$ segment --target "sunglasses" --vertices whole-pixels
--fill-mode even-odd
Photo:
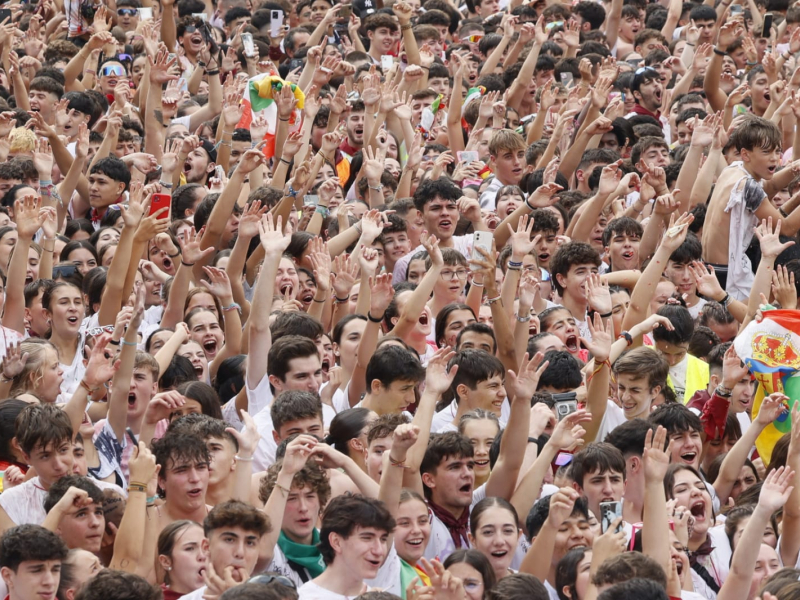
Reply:
[[[136,16],[138,13],[138,9],[134,8],[119,8],[117,11],[118,16]]]
[[[198,29],[198,27],[194,25],[187,25],[185,28],[185,32],[190,34],[196,32]]]
[[[125,75],[125,71],[123,67],[118,65],[110,65],[103,67],[101,71],[103,76],[116,76],[121,77]]]
[[[286,587],[296,589],[296,584],[290,579],[284,576],[278,575],[261,574],[250,578],[247,583],[255,583],[268,584],[274,581]]]
[[[467,37],[468,41],[472,43],[476,43],[480,41],[484,36],[482,35],[472,35]]]
[[[53,267],[53,279],[60,278],[66,278],[73,277],[78,272],[76,265],[60,265]]]
[[[635,71],[635,75],[650,74],[660,77],[658,73],[654,68],[647,66],[646,67],[642,67],[638,69]]]
[[[132,55],[124,53],[122,54],[118,54],[116,58],[118,60],[122,62],[131,62],[133,59]]]

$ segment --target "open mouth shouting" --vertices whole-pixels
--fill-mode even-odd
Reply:
[[[565,344],[568,352],[572,354],[577,354],[580,350],[578,337],[573,334],[566,337]]]
[[[173,265],[173,263],[171,259],[167,256],[165,256],[162,261],[162,264],[164,268],[168,270],[172,269]]]
[[[314,295],[314,291],[309,289],[303,292],[299,298],[302,303],[306,305],[310,305],[313,300]]]
[[[692,504],[690,508],[690,511],[696,522],[704,522],[707,516],[706,513],[706,503],[702,500],[698,500]]]
[[[80,319],[77,315],[72,315],[67,317],[67,322],[70,326],[74,327],[80,325]]]
[[[682,454],[681,453],[680,457],[683,462],[687,464],[694,464],[697,457],[697,452],[686,452]]]
[[[187,492],[187,496],[188,496],[193,499],[201,499],[203,496],[203,492],[202,488],[196,488],[192,489]]]
[[[207,356],[212,357],[216,355],[218,348],[218,344],[216,339],[206,339],[202,345],[204,350]]]
[[[635,252],[632,250],[627,250],[622,252],[621,256],[624,261],[629,262],[633,260],[635,256]]]
[[[327,374],[329,371],[330,367],[330,363],[329,358],[325,357],[322,361],[321,366],[323,373]]]
[[[203,377],[204,371],[203,365],[198,361],[194,362],[193,363],[194,370],[199,380]]]
[[[661,87],[659,87],[654,90],[653,94],[655,99],[660,106],[662,100],[663,94]]]
[[[129,393],[128,398],[128,406],[129,408],[133,408],[136,404],[137,398],[135,393]]]

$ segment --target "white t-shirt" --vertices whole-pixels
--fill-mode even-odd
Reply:
[[[688,361],[688,353],[685,358],[675,365],[669,368],[669,376],[679,403],[683,403],[686,385],[686,377]]]
[[[29,524],[42,525],[47,515],[43,505],[48,493],[41,485],[39,477],[37,476],[15,487],[5,490],[0,496],[0,505],[6,512],[11,521],[16,525]],[[93,479],[94,484],[102,490],[112,489],[120,493],[123,497],[127,497],[127,493],[117,485]]]
[[[202,600],[208,586],[204,586],[200,588],[191,592],[180,597],[179,600]]]
[[[687,306],[687,309],[694,320],[698,318],[703,307],[708,302],[704,299],[700,298],[698,302],[693,306]]]
[[[596,437],[594,441],[598,442],[602,442],[613,429],[626,422],[626,420],[623,409],[611,400],[607,400],[607,406]]]

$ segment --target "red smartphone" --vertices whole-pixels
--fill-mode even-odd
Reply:
[[[152,196],[149,214],[151,216],[162,208],[169,208],[171,204],[171,194],[155,193]],[[166,213],[159,217],[159,219],[169,219],[169,209]]]

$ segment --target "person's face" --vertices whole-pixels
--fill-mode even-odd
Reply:
[[[302,544],[309,544],[321,509],[319,496],[316,491],[304,485],[302,488],[292,487],[287,497],[285,510],[281,528],[284,534],[292,541]]]
[[[198,343],[202,348],[209,362],[215,358],[223,346],[224,336],[216,315],[208,311],[202,311],[192,316],[190,327],[190,333],[191,339]]]
[[[575,319],[568,310],[557,310],[550,318],[550,324],[547,332],[560,339],[564,345],[566,350],[573,354],[577,354],[579,350],[579,333]]]
[[[474,331],[469,331],[461,334],[461,341],[458,347],[458,350],[467,349],[477,349],[485,351],[491,354],[494,354],[494,341],[490,335]],[[476,463],[476,472],[478,467]]]
[[[767,75],[764,73],[758,73],[750,83],[751,95],[753,106],[760,114],[766,109],[770,102],[769,87],[769,81]]]
[[[669,150],[667,147],[660,145],[653,145],[646,149],[641,155],[641,160],[650,167],[660,167],[664,168],[670,164]]]
[[[397,232],[383,234],[384,245],[383,243],[385,257],[394,262],[395,262],[407,254],[411,251],[411,244],[406,231],[399,231]]]
[[[652,112],[656,112],[661,108],[663,91],[663,85],[659,78],[653,78],[642,83],[638,91],[634,93],[642,106]]]
[[[62,560],[27,560],[21,562],[15,571],[7,567],[0,568],[0,573],[8,589],[10,596],[18,600],[55,600],[60,578]]]
[[[506,397],[506,391],[504,385],[504,380],[503,375],[499,374],[491,377],[487,380],[477,383],[475,391],[466,386],[462,390],[459,385],[459,394],[463,391],[462,400],[466,399],[470,406],[472,406],[493,412],[499,416],[501,411],[502,405]]]
[[[55,106],[58,101],[58,98],[50,92],[39,90],[33,90],[29,92],[31,110],[40,113],[47,122],[52,122],[54,116]]]
[[[390,436],[382,438],[374,438],[365,449],[365,462],[367,474],[376,482],[380,482],[380,478],[382,474],[382,458],[385,452],[389,452],[392,446],[393,438]]]
[[[411,107],[412,111],[412,125],[415,127],[420,124],[422,113],[425,108],[430,108],[433,104],[435,98],[431,97],[426,97],[412,101]],[[436,157],[429,151],[426,155],[431,160]]]
[[[612,318],[614,325],[616,331],[622,331],[622,323],[630,303],[630,296],[626,291],[611,293],[612,303]]]
[[[67,111],[67,115],[62,127],[62,133],[70,138],[77,136],[79,127],[82,122],[88,124],[91,116],[78,111],[74,108]]]
[[[425,261],[421,259],[416,259],[409,262],[407,281],[417,284],[421,281],[424,276],[426,272],[425,265]]]
[[[465,422],[464,431],[464,436],[469,440],[474,452],[474,469],[475,477],[483,481],[487,479],[490,473],[489,454],[492,444],[498,432],[498,424],[494,421],[490,419],[471,419]]]
[[[72,507],[63,515],[56,532],[60,536],[70,549],[79,548],[95,553],[100,551],[105,524],[105,520],[102,503],[93,503],[86,506],[82,506],[76,509]]]
[[[519,540],[519,530],[516,519],[508,509],[498,506],[492,506],[480,515],[477,529],[470,534],[475,548],[487,557],[495,573],[500,574],[507,573]]]
[[[118,23],[124,32],[135,31],[138,25],[139,21],[138,9],[131,7],[121,7],[117,9],[118,17]]]
[[[660,386],[651,389],[646,377],[637,378],[628,373],[617,373],[618,396],[626,419],[642,418],[646,418],[650,412],[651,406],[654,399],[660,390]]]
[[[747,598],[755,598],[757,595],[765,580],[782,568],[780,559],[775,549],[765,543],[762,542],[751,578],[750,592]]]
[[[322,383],[322,370],[320,357],[316,354],[310,356],[293,359],[289,361],[289,368],[283,381],[273,376],[270,379],[277,392],[288,390],[296,390],[317,393]]]
[[[600,509],[600,503],[620,501],[625,490],[625,481],[624,474],[616,471],[608,470],[601,472],[600,467],[592,472],[584,474],[582,487],[576,481],[575,488],[587,498],[589,509],[592,513],[597,515],[601,514]]]
[[[460,309],[451,312],[448,316],[444,332],[446,346],[455,347],[458,334],[463,328],[472,323],[477,322],[471,310]]]
[[[730,406],[730,410],[735,413],[747,412],[751,407],[754,394],[754,383],[748,374],[736,383],[731,393]]]
[[[474,470],[474,462],[472,457],[446,457],[433,472],[424,474],[423,478],[427,486],[432,489],[432,499],[441,506],[460,507],[467,507],[471,504],[475,477]]]
[[[640,238],[638,235],[621,232],[617,232],[610,238],[610,244],[607,249],[610,256],[611,263],[614,271],[633,269],[638,269],[639,265],[639,254]]]
[[[491,130],[485,130],[479,137],[477,145],[475,149],[478,153],[480,161],[487,161],[490,159],[489,148],[489,143],[493,134]]]
[[[169,459],[166,474],[163,470],[159,476],[159,483],[166,492],[167,500],[185,512],[192,512],[205,506],[205,500],[209,479],[208,463],[199,461],[195,462],[182,459],[178,462]]]
[[[209,537],[209,557],[216,572],[222,573],[226,567],[232,566],[244,569],[248,576],[252,573],[258,560],[260,537],[255,532],[246,530],[238,526],[225,527],[212,531]]]
[[[731,435],[725,435],[725,436],[711,440],[707,440],[703,447],[702,460],[702,466],[704,471],[706,472],[716,457],[730,451],[738,440],[738,438],[736,438]]]
[[[670,298],[676,291],[675,285],[670,281],[665,281],[661,280],[656,287],[656,292],[650,303],[650,309],[651,313],[656,313],[658,309],[665,305],[668,298]]]
[[[374,579],[388,552],[388,541],[389,535],[387,531],[371,527],[364,527],[356,526],[351,535],[346,538],[335,533],[331,534],[331,543],[336,554],[336,560],[347,566],[350,572],[359,579]]]
[[[699,432],[695,430],[691,430],[678,433],[674,433],[669,436],[671,443],[671,462],[687,464],[695,468],[699,468],[702,451],[702,440]]]
[[[656,349],[668,363],[672,367],[677,365],[686,358],[688,347],[688,342],[686,343],[677,345],[662,340],[654,342]]]
[[[88,466],[84,447],[82,441],[73,443],[73,461],[72,474],[83,476],[87,476],[88,472]],[[86,431],[86,435],[92,436],[94,431],[91,420],[86,416],[80,428],[81,435],[84,435],[84,431]]]
[[[366,321],[359,319],[353,319],[344,326],[339,344],[334,344],[333,352],[343,366],[346,365],[353,367],[358,348],[366,326]]]
[[[714,35],[715,19],[701,20],[703,19],[697,20],[692,19],[692,24],[698,29],[700,36],[698,43],[712,43],[713,33]]]
[[[749,465],[743,465],[731,491],[731,496],[735,502],[738,499],[739,495],[757,483],[758,483],[758,478]]]
[[[170,587],[174,589],[198,589],[205,584],[204,575],[208,559],[208,543],[205,537],[202,527],[192,524],[176,535],[171,556],[160,556],[158,561],[168,568]]]
[[[515,150],[501,150],[498,155],[492,157],[492,164],[495,174],[501,182],[507,185],[515,185],[519,183],[526,163],[525,158],[525,148]]]
[[[375,51],[382,55],[390,54],[394,47],[397,37],[393,31],[387,27],[380,27],[367,33],[371,43],[370,48],[375,48]]]
[[[553,555],[551,559],[551,564],[556,565],[567,552],[572,549],[578,547],[591,547],[594,538],[594,534],[589,520],[579,513],[575,513],[568,518],[559,528],[556,536]]]
[[[760,148],[755,148],[751,150],[742,149],[740,152],[742,159],[754,177],[768,180],[772,178],[780,163],[780,149],[777,148],[771,151],[767,151]]]
[[[695,520],[693,536],[703,536],[714,523],[712,502],[708,491],[703,481],[689,470],[679,470],[675,475],[672,491],[672,496],[676,501],[676,505],[689,509]]]
[[[78,289],[70,285],[60,287],[52,294],[50,303],[51,317],[53,330],[66,337],[73,336],[77,336],[80,330],[81,322],[85,315],[85,309],[82,296]]]
[[[144,413],[150,400],[157,390],[157,384],[154,380],[152,372],[143,368],[138,368],[134,370],[129,387],[128,394],[128,408],[127,417],[130,422],[134,422],[141,417]]]
[[[479,571],[466,562],[458,562],[450,565],[447,569],[452,575],[462,580],[466,594],[467,600],[483,600],[484,596],[485,587],[482,575]]]
[[[205,382],[207,377],[208,359],[202,346],[196,341],[190,340],[181,346],[178,352],[179,355],[189,359],[192,363],[198,380]]]
[[[147,62],[146,58],[141,57],[137,57],[132,64],[131,71],[132,79],[137,89],[140,85],[145,69]]]
[[[431,527],[430,516],[427,505],[419,500],[411,499],[400,504],[395,516],[396,522],[396,527],[394,531],[394,544],[399,556],[409,564],[416,564],[422,558],[430,536]]]
[[[429,79],[428,83],[428,87],[433,90],[442,95],[446,100],[449,96],[450,92],[450,88],[449,79],[445,77],[435,77]]]
[[[184,173],[187,183],[204,183],[208,173],[214,169],[215,165],[211,160],[207,152],[201,146],[190,152],[185,161],[184,166]]]
[[[725,343],[733,340],[736,336],[738,332],[738,322],[734,321],[730,323],[720,323],[713,319],[708,319],[707,322],[708,327],[719,337],[722,343]]]
[[[91,207],[98,209],[104,208],[117,201],[125,189],[125,184],[114,180],[99,171],[88,175],[89,187],[89,199]]]
[[[68,438],[59,442],[45,446],[37,445],[29,455],[22,451],[26,463],[33,467],[43,483],[48,487],[63,476],[71,474],[74,459],[72,445]]]
[[[415,388],[418,382],[411,380],[397,380],[392,382],[387,387],[381,384],[377,391],[380,395],[380,403],[386,413],[398,413],[406,410],[416,402]]]
[[[441,240],[449,240],[454,234],[459,217],[458,209],[455,201],[444,200],[437,196],[425,205],[422,212],[427,231]]]
[[[99,86],[104,95],[113,94],[115,87],[120,80],[124,80],[126,76],[126,72],[124,67],[120,62],[105,62],[98,72],[99,80]]]
[[[508,193],[497,199],[496,204],[496,213],[502,220],[512,213],[524,202],[524,198],[518,194]]]
[[[311,5],[311,21],[314,25],[318,25],[323,19],[328,10],[332,7],[330,4],[324,0],[315,0]]]
[[[39,397],[47,401],[55,401],[60,393],[60,387],[63,380],[63,370],[60,365],[57,351],[53,347],[47,346],[44,353],[45,358],[41,373],[41,378],[37,378],[35,383],[34,390]]]
[[[276,277],[275,288],[280,291],[281,296],[285,296],[288,294],[290,298],[294,298],[299,290],[299,278],[294,263],[289,259],[285,257],[280,260]]]
[[[229,167],[232,168],[238,165],[242,155],[251,148],[250,143],[244,141],[233,141],[231,144],[231,149],[229,163]]]
[[[625,17],[620,20],[620,29],[619,33],[622,38],[630,43],[632,42],[636,35],[642,28],[642,23],[640,19],[631,15]]]
[[[566,275],[557,275],[561,284],[564,289],[564,296],[569,295],[582,301],[586,299],[586,280],[593,274],[598,273],[598,267],[593,264],[578,264],[570,267]]]
[[[681,295],[686,294],[690,296],[694,296],[696,289],[696,285],[694,277],[689,268],[690,264],[677,262],[669,260],[664,273],[675,286],[677,290]]]
[[[210,456],[210,460],[208,468],[209,478],[209,486],[212,487],[219,485],[224,484],[235,471],[235,459],[236,449],[230,439],[224,438],[211,437],[206,440],[206,446]]]
[[[210,293],[199,293],[192,296],[187,305],[186,310],[187,314],[196,308],[204,308],[216,315],[217,315],[217,309],[213,297]]]

